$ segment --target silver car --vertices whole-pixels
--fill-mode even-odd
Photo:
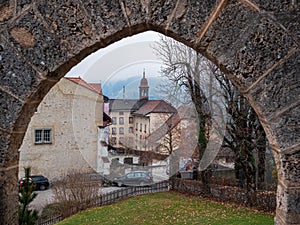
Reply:
[[[114,179],[114,183],[118,186],[144,186],[153,184],[153,177],[151,173],[152,172],[144,171],[133,171],[121,177],[117,178]]]

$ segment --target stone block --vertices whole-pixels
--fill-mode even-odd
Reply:
[[[60,40],[61,44],[63,43],[68,49],[67,53],[68,55],[77,54],[84,48],[90,45],[93,41],[93,28],[91,23],[82,6],[78,1],[74,0],[67,0],[69,1],[61,0],[56,1],[50,0],[39,0],[37,6],[38,10],[46,21],[52,32],[56,34]]]
[[[0,171],[0,224],[3,225],[12,224],[10,225],[18,224],[18,188],[17,181],[18,167],[13,167],[10,169]]]
[[[292,8],[297,7],[297,4],[295,0],[293,4],[293,0],[274,0],[270,1],[262,0],[251,0],[252,2],[258,6],[260,10],[276,12],[279,12],[288,11]]]
[[[123,3],[124,10],[128,18],[131,28],[132,30],[132,27],[140,27],[141,30],[145,30],[147,18],[149,18],[149,2],[145,1],[140,1],[124,0]]]
[[[22,142],[24,135],[23,133],[15,133],[11,134],[0,130],[0,166],[3,167],[9,167],[13,165],[17,165],[19,162],[19,154],[18,150]]]
[[[16,84],[17,78],[11,80],[13,81],[11,86],[7,87],[4,87],[8,89],[11,88],[17,91],[19,90],[20,97],[13,96],[9,93],[4,91],[0,91],[0,108],[1,112],[0,117],[0,121],[3,129],[11,130],[14,129],[14,132],[25,132],[32,116],[39,104],[46,94],[55,83],[55,81],[47,80],[42,80],[36,88],[32,83],[32,89],[30,93],[30,87],[26,87],[25,84],[27,78],[25,77],[23,84],[24,85],[20,84],[20,89]],[[24,98],[24,102],[21,102],[21,98]],[[24,94],[20,90],[24,90]],[[28,79],[30,77],[28,74]],[[16,85],[15,87],[12,85]]]
[[[288,29],[290,34],[293,35],[296,40],[300,43],[300,7],[297,8],[299,9],[290,10],[289,12],[285,13],[275,13],[275,16],[280,23],[287,29]]]
[[[285,188],[279,185],[277,191],[277,202],[276,217],[276,221],[280,224],[299,224],[300,218],[300,194],[299,189],[297,189]]]
[[[1,84],[2,88],[8,91],[16,96],[21,99],[25,99],[29,95],[31,94],[33,90],[37,88],[41,79],[35,70],[28,64],[26,62],[23,58],[14,51],[12,47],[8,44],[0,37],[0,76]]]
[[[297,101],[299,101],[300,91],[300,66],[300,52],[296,52],[282,64],[279,65],[274,69],[251,90],[250,89],[250,93],[255,101],[260,107],[265,117],[270,117],[274,113],[282,110],[285,108],[290,106]]]
[[[267,16],[243,5],[237,4],[231,4],[226,7],[216,21],[212,25],[200,43],[198,48],[203,51],[209,56],[213,56],[218,59],[217,64],[220,65],[221,69],[231,76],[234,83],[239,85],[242,91],[248,88],[269,69],[277,62],[283,58],[292,49],[296,47],[294,40],[288,35],[284,29],[275,23]]]
[[[197,47],[200,51],[206,51],[210,55],[212,55],[221,60],[225,60],[225,56],[224,54],[231,50],[231,51],[235,51],[235,48],[242,48],[244,43],[243,42],[239,44],[238,37],[243,37],[244,33],[251,28],[249,25],[254,23],[258,20],[259,14],[256,12],[248,8],[238,4],[231,4],[226,7],[219,16],[212,24],[206,33]],[[234,44],[239,46],[234,47],[233,43]]]
[[[300,122],[299,124],[300,118],[300,105],[297,106],[292,109],[291,109],[275,118],[270,121],[269,120],[269,125],[273,133],[272,133],[276,140],[278,146],[283,150],[289,148],[294,145],[296,145],[300,143]]]
[[[294,186],[300,185],[300,149],[299,151],[289,154],[282,154],[280,155],[282,174],[285,180],[286,178],[287,182],[288,180],[290,185],[296,185]],[[300,205],[300,198],[299,200],[299,207]],[[297,213],[300,213],[300,208],[298,210],[299,212]]]
[[[186,1],[186,6],[182,2],[175,12],[170,25],[170,31],[178,34],[186,40],[193,42],[195,42],[195,37],[197,37],[197,34],[201,29],[205,22],[209,17],[213,8],[217,1],[215,0],[207,0],[203,1],[189,1],[191,2]]]
[[[169,0],[161,1],[151,0],[149,6],[149,11],[150,17],[148,21],[148,23],[152,25],[153,24],[158,31],[164,32],[163,28],[164,29],[165,29],[168,19],[169,15],[170,17],[172,13],[175,8],[176,2],[177,1]]]
[[[100,1],[96,0],[89,0],[85,1],[81,1],[89,17],[91,22],[94,26],[93,33],[99,39],[104,39],[109,36],[120,31],[124,32],[128,32],[124,28],[128,27],[127,24],[126,19],[122,11],[121,5],[120,5],[119,1],[104,0]],[[119,39],[117,35],[113,37],[110,37],[115,39],[113,40],[106,40],[109,44]]]
[[[299,44],[300,40],[300,5],[299,1],[287,0],[275,0],[271,1],[259,0],[252,0],[260,9],[266,13],[270,14],[271,17],[276,18],[276,20],[280,23],[287,29],[288,29],[290,34],[294,35],[298,42]]]
[[[40,17],[34,10],[31,9],[27,11],[28,12],[16,20],[16,24],[12,24],[5,33],[6,38],[8,39],[18,52],[24,56],[40,73],[46,74],[53,71],[60,65],[67,61],[68,50],[67,44],[60,40],[58,36],[46,26],[44,22]],[[64,76],[61,73],[60,76]]]
[[[10,142],[10,134],[5,132],[0,131],[0,164],[1,168],[5,163],[5,160],[7,160],[8,149]]]
[[[296,224],[300,222],[300,194],[299,189],[297,190],[289,190],[289,192],[287,198],[288,198],[287,203],[288,201],[287,206],[288,212],[290,216],[287,218],[287,222],[291,224]]]
[[[5,28],[4,24],[12,18],[14,14],[13,15],[14,10],[13,6],[10,2],[9,0],[3,0],[1,1],[0,2],[0,30],[4,29]]]
[[[25,9],[28,7],[32,4],[33,0],[20,0],[16,1],[16,10],[17,14],[23,12],[21,11]]]
[[[12,129],[22,109],[23,104],[19,100],[7,93],[0,90],[0,128],[6,130]]]

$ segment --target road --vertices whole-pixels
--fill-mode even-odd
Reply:
[[[49,204],[53,203],[54,201],[54,194],[52,190],[50,185],[50,189],[49,189],[42,191],[36,191],[36,192],[38,195],[30,205],[30,208],[35,209],[36,209],[40,212]],[[122,187],[118,187],[112,186],[110,187],[101,187],[100,189],[100,193],[104,194],[107,193],[120,189]],[[166,175],[161,175],[161,173],[155,173],[153,174],[154,180],[154,182],[158,182],[167,179]]]
[[[42,191],[36,191],[36,192],[38,195],[30,205],[30,208],[35,209],[36,209],[41,212],[43,208],[49,204],[53,203],[54,201],[54,196],[53,192],[50,187],[50,189],[49,189]],[[100,190],[100,192],[104,194],[107,193],[120,189],[120,187],[101,187]]]

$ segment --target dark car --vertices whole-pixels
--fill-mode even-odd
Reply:
[[[153,184],[153,178],[151,173],[147,171],[133,171],[121,177],[117,178],[114,179],[114,183],[118,185],[119,187],[124,185],[127,186],[142,186],[149,185]]]
[[[29,180],[33,182],[35,186],[35,190],[43,190],[48,189],[50,184],[49,185],[49,180],[45,177],[41,175],[32,175],[34,176],[30,176]],[[19,183],[19,187],[21,188],[25,178],[21,178],[23,179],[20,179]]]

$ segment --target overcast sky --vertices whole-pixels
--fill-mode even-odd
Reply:
[[[149,31],[125,38],[105,48],[101,49],[85,58],[85,59],[70,70],[66,76],[81,77],[88,82],[104,83],[111,79],[122,79],[131,76],[142,75],[144,68],[147,77],[154,76],[159,76],[159,70],[161,66],[160,60],[156,56],[151,46],[153,46],[159,39],[159,34],[153,31]]]

